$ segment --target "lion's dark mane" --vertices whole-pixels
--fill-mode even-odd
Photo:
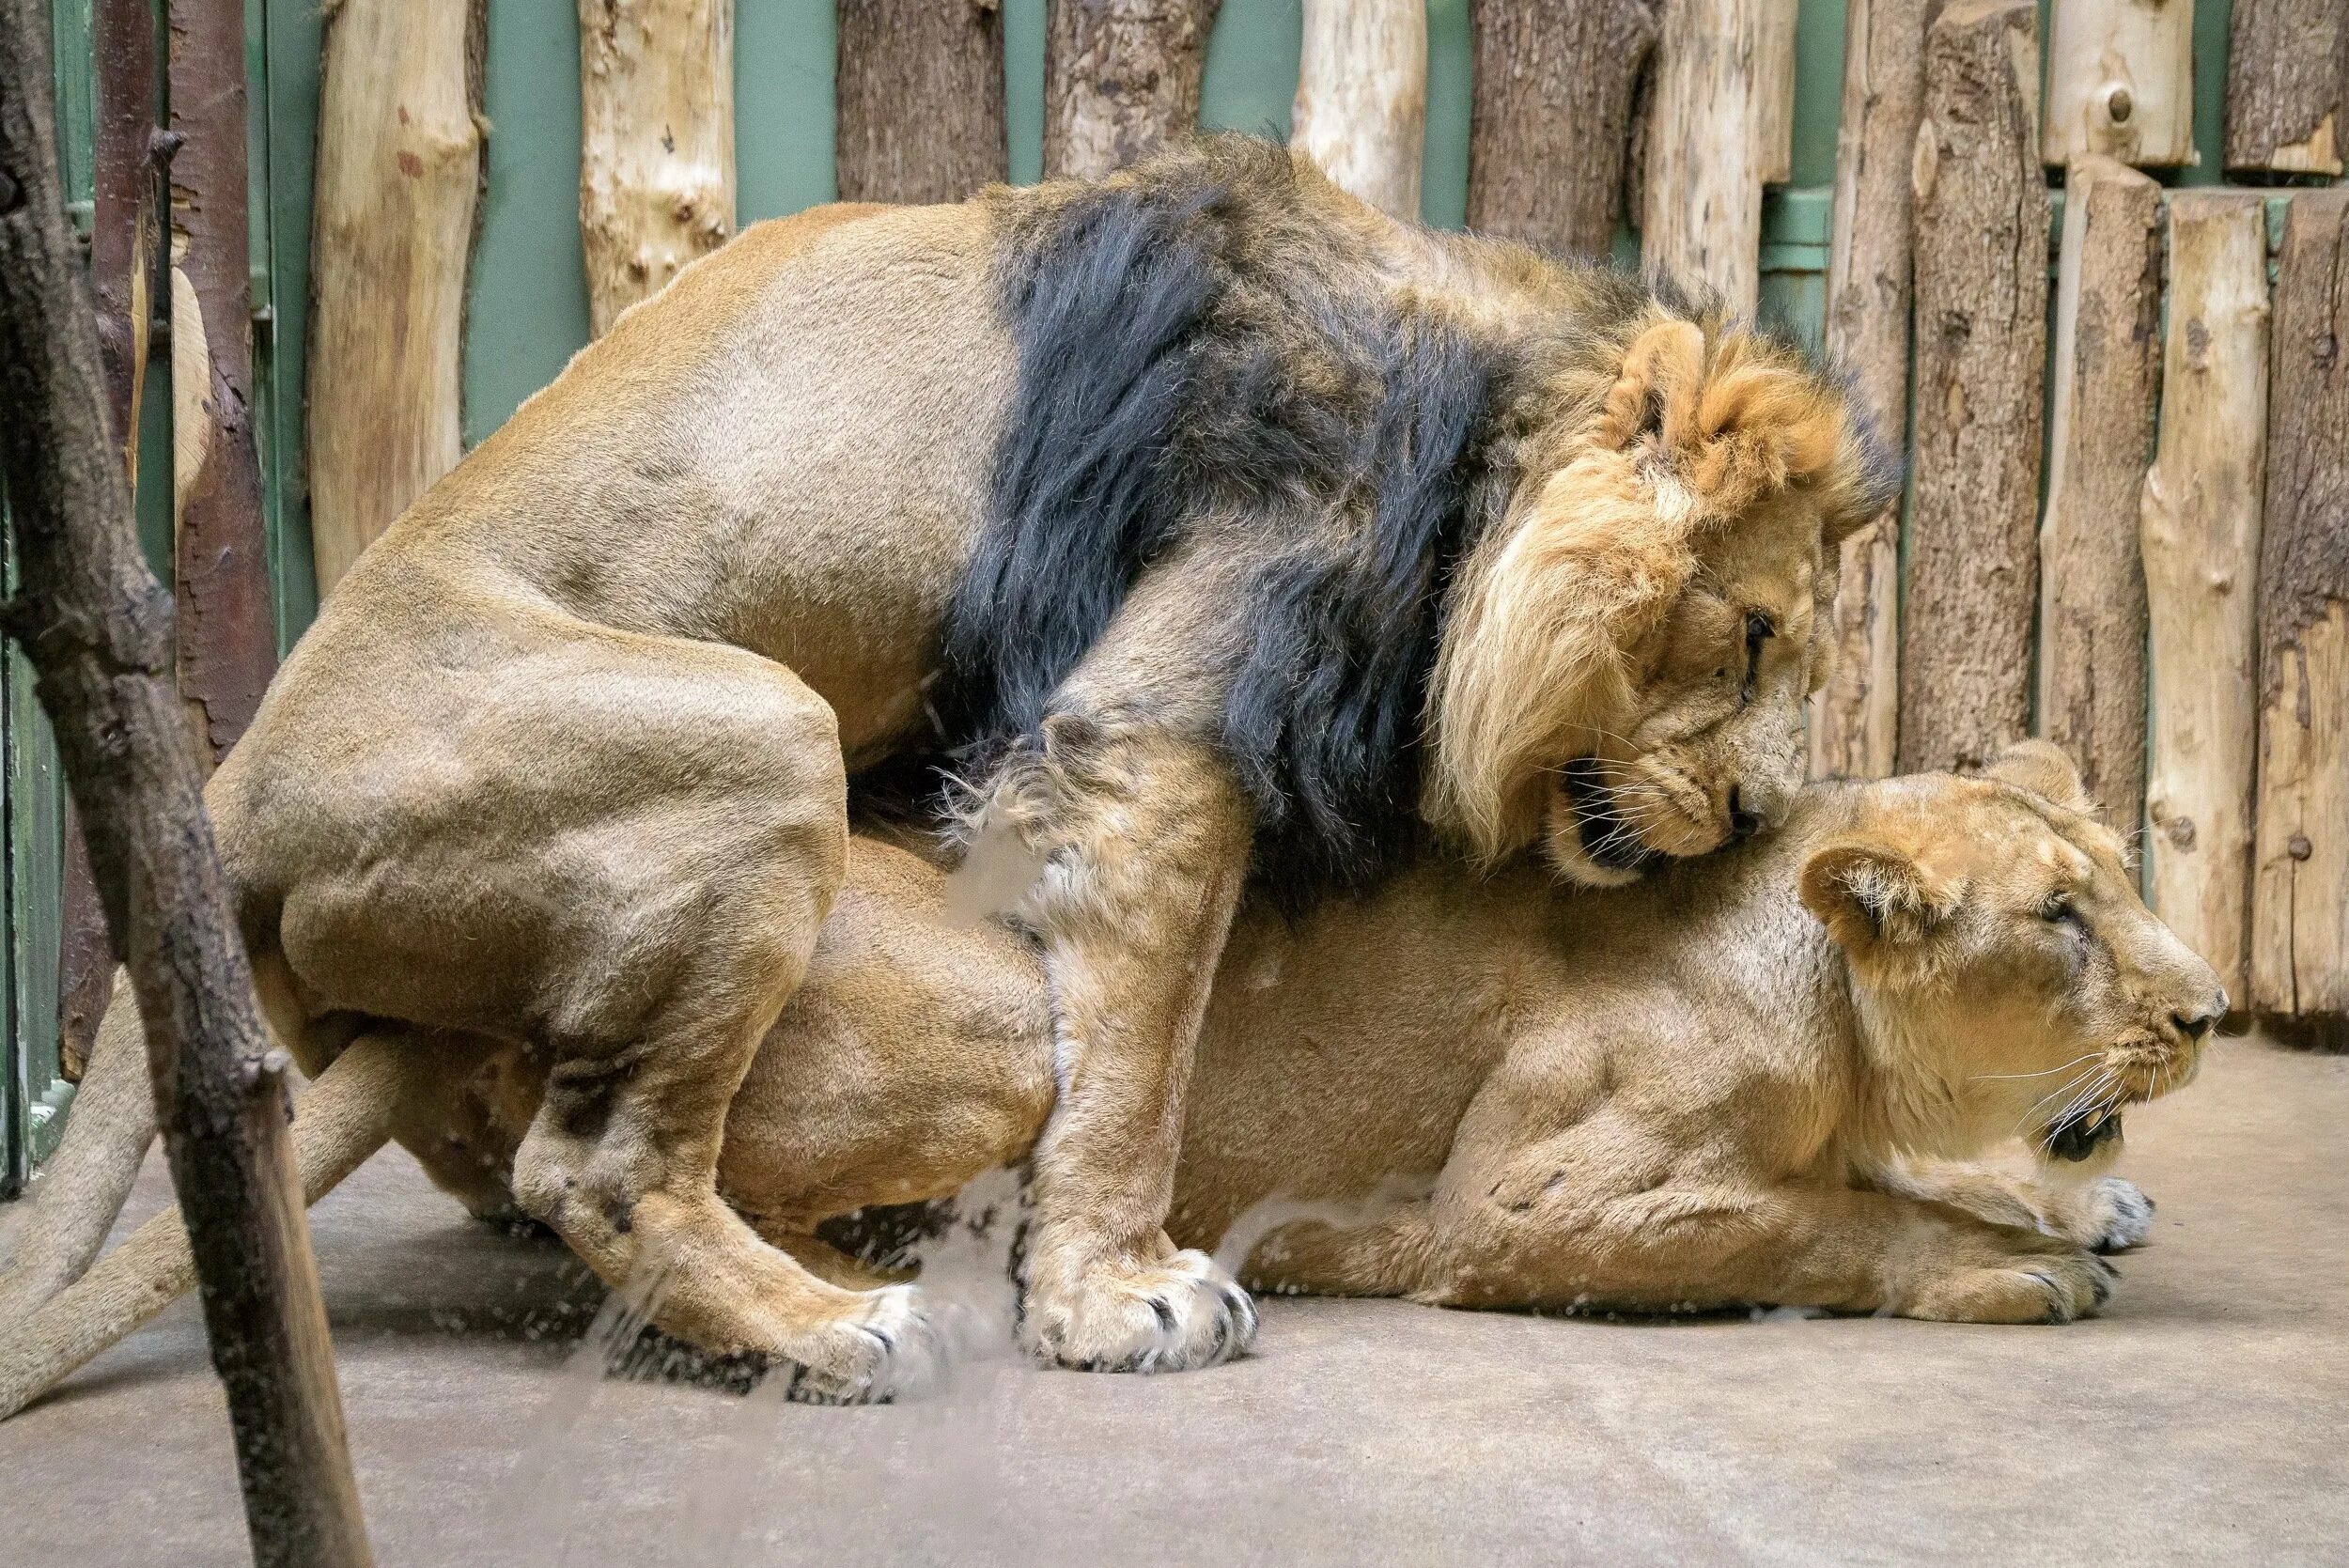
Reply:
[[[1005,203],[1004,303],[1018,349],[1018,392],[996,456],[988,521],[947,617],[936,706],[950,742],[983,756],[1036,729],[1053,691],[1102,633],[1145,569],[1206,528],[1249,569],[1221,739],[1257,812],[1256,876],[1294,905],[1323,889],[1361,885],[1415,836],[1425,700],[1454,567],[1496,518],[1507,491],[1491,431],[1510,368],[1503,350],[1433,311],[1398,307],[1326,200],[1301,199],[1288,155],[1263,142],[1224,136],[1144,166],[1135,182]]]

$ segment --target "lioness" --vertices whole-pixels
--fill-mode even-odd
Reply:
[[[754,227],[634,309],[400,519],[337,584],[206,794],[272,1028],[305,1062],[381,1023],[523,1041],[552,1055],[545,1101],[513,1157],[513,1194],[614,1281],[645,1248],[678,1263],[661,1326],[708,1345],[773,1353],[860,1384],[904,1299],[844,1296],[758,1238],[715,1193],[723,1121],[760,1041],[799,986],[846,864],[848,774],[917,753],[959,756],[988,853],[1019,867],[1056,1004],[1056,1112],[1038,1147],[1027,1333],[1071,1365],[1186,1367],[1245,1343],[1245,1303],[1162,1233],[1197,1023],[1241,883],[1252,875],[1304,904],[1325,888],[1370,884],[1423,826],[1488,862],[1541,838],[1569,877],[1620,880],[1657,856],[1696,856],[1777,818],[1799,778],[1799,702],[1821,671],[1811,630],[1838,538],[1887,501],[1892,472],[1835,382],[1793,351],[1634,280],[1384,218],[1269,145],[1221,139],[1179,149],[1099,183],[991,190],[961,206],[827,215]],[[127,986],[117,984],[111,1049],[133,1051]]]
[[[1777,1303],[1981,1322],[2069,1321],[2104,1300],[2113,1275],[2094,1253],[2143,1238],[2151,1207],[2126,1181],[2043,1185],[1961,1163],[2019,1131],[2049,1160],[2081,1160],[2118,1139],[2123,1107],[2184,1084],[2227,1000],[2212,970],[2145,909],[2117,837],[2095,820],[2069,762],[2045,743],[2024,744],[1978,779],[1941,774],[1809,787],[1779,833],[1623,890],[1563,895],[1534,869],[1486,879],[1431,862],[1360,901],[1328,903],[1295,924],[1259,901],[1235,925],[1207,1012],[1170,1219],[1177,1240],[1206,1247],[1267,1196],[1358,1201],[1397,1176],[1432,1178],[1426,1195],[1358,1223],[1291,1222],[1255,1243],[1243,1276],[1255,1284],[1479,1307],[1595,1304],[1657,1309]],[[1055,1098],[1052,1007],[1034,950],[1001,928],[941,925],[942,874],[914,854],[863,837],[805,980],[757,1055],[731,1107],[720,1181],[750,1222],[821,1274],[855,1283],[856,1267],[815,1236],[819,1222],[862,1207],[941,1196],[1033,1149]],[[545,1074],[516,1053],[370,1036],[351,1048],[302,1102],[295,1128],[313,1197],[394,1134],[474,1207],[495,1209]],[[193,1279],[182,1234],[165,1214],[38,1316],[0,1360],[0,1414],[13,1409],[166,1303]]]

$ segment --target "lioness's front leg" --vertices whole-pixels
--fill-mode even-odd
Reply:
[[[1816,1178],[1778,1179],[1727,1149],[1698,1150],[1616,1103],[1604,1106],[1563,1131],[1506,1149],[1483,1141],[1493,1121],[1517,1119],[1516,1109],[1479,1104],[1433,1197],[1370,1225],[1346,1230],[1306,1223],[1273,1233],[1252,1253],[1248,1278],[1306,1291],[1408,1295],[1430,1303],[1471,1307],[1591,1306],[1668,1311],[1766,1303],[1970,1322],[2070,1321],[2100,1305],[2109,1293],[2112,1270],[2082,1245],[2026,1229],[1994,1224],[1951,1207]]]
[[[1072,1366],[1106,1370],[1173,1370],[1212,1363],[1245,1348],[1255,1332],[1253,1306],[1202,1253],[1175,1250],[1163,1233],[1195,1040],[1250,851],[1250,812],[1228,768],[1207,745],[1171,732],[1152,715],[1113,709],[1087,715],[1063,707],[1044,723],[1041,750],[1017,765],[988,810],[1008,816],[1046,863],[1028,903],[1043,937],[1055,999],[1057,1105],[1034,1157],[1036,1221],[1027,1255],[1022,1336],[1032,1349]]]
[[[2109,1175],[2066,1184],[2028,1179],[1982,1166],[1941,1160],[1905,1160],[1870,1174],[1869,1182],[1881,1190],[1958,1208],[1993,1223],[2029,1228],[2101,1251],[2123,1250],[2142,1243],[2151,1233],[2155,1203],[2132,1182]]]

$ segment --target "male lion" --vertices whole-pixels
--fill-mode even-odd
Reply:
[[[965,204],[757,225],[630,313],[398,520],[337,585],[206,794],[272,1027],[305,1061],[388,1023],[530,1043],[552,1056],[545,1101],[514,1156],[513,1195],[614,1282],[645,1250],[677,1265],[661,1324],[701,1343],[783,1356],[846,1383],[887,1383],[874,1348],[921,1332],[902,1296],[844,1297],[748,1228],[714,1191],[723,1118],[760,1040],[793,995],[845,870],[848,774],[926,754],[959,757],[986,859],[1020,865],[1056,1007],[1056,1112],[1038,1147],[1027,1329],[1033,1346],[1076,1366],[1181,1368],[1226,1355],[1251,1332],[1246,1299],[1163,1234],[1197,1020],[1240,887],[1252,874],[1302,908],[1320,889],[1369,885],[1422,825],[1487,862],[1540,839],[1570,878],[1617,881],[1659,856],[1698,856],[1777,818],[1799,780],[1799,702],[1821,671],[1810,633],[1837,539],[1887,501],[1890,471],[1836,384],[1792,351],[1627,278],[1386,219],[1268,145],[1230,138],[1181,148],[1101,182],[991,190]],[[118,983],[114,1048],[132,1031]]]
[[[2212,970],[2145,909],[2117,837],[2095,820],[2069,762],[2046,743],[2025,743],[1977,780],[1943,774],[1809,787],[1779,833],[1628,888],[1566,895],[1523,867],[1486,880],[1430,860],[1359,901],[1330,901],[1294,924],[1258,901],[1236,923],[1207,1011],[1170,1223],[1175,1238],[1206,1247],[1267,1197],[1357,1203],[1402,1176],[1423,1178],[1426,1195],[1355,1221],[1297,1220],[1255,1240],[1243,1276],[1256,1285],[1476,1307],[1598,1305],[1666,1310],[1771,1302],[1980,1322],[2068,1321],[2102,1303],[2113,1275],[2094,1253],[2143,1239],[2151,1205],[2124,1180],[2045,1184],[1960,1163],[2020,1130],[2047,1159],[2077,1161],[2116,1144],[2123,1107],[2185,1083],[2227,1001]],[[943,874],[915,855],[863,837],[808,970],[733,1100],[719,1181],[750,1222],[822,1275],[859,1283],[856,1266],[816,1237],[818,1223],[863,1206],[939,1197],[1033,1150],[1056,1098],[1052,1005],[1036,953],[1003,929],[941,924]],[[312,1198],[395,1135],[474,1208],[495,1211],[546,1071],[518,1049],[367,1035],[303,1099],[294,1129]],[[11,1411],[155,1312],[193,1280],[182,1231],[164,1214],[37,1316],[0,1358],[0,1415]]]

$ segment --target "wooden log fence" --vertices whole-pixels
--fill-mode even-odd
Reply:
[[[1044,84],[1043,169],[1046,177],[1097,178],[1196,125],[1209,30],[1221,0],[1048,0]]]
[[[2047,491],[2039,541],[2042,584],[2038,635],[2038,733],[2066,749],[2110,822],[2131,833],[2141,818],[2144,773],[2146,607],[2142,562],[2134,518],[2153,451],[2159,380],[2162,234],[2159,187],[2149,178],[2099,154],[2087,153],[2071,163],[2063,219],[2057,295]]]
[[[2046,339],[2047,199],[2037,153],[2033,8],[2029,0],[1950,0],[1926,30],[1922,116],[1913,167],[1916,370],[1913,496],[1900,662],[1899,764],[1902,770],[1980,767],[2030,728]]]
[[[2255,1012],[2288,1028],[2319,1030],[2337,1047],[2349,1045],[2349,190],[2299,191],[2291,197],[2275,284],[2263,518],[2258,592],[2259,759],[2249,1003]]]
[[[2061,0],[2050,6],[2044,157],[2048,164],[2066,165],[2084,154],[2102,154],[2137,166],[2175,166],[2192,162],[2192,54],[2195,0]]]
[[[1008,175],[1002,10],[998,0],[955,0],[910,6],[884,0],[840,0],[837,10],[835,173],[838,197],[845,201],[926,204],[957,201]]]
[[[2165,349],[2158,451],[2143,489],[2141,530],[2148,603],[2152,721],[2149,746],[2147,863],[2151,901],[2156,912],[2209,962],[2238,1004],[2246,997],[2256,702],[2255,583],[2259,556],[2268,362],[2264,212],[2257,193],[2178,191],[2170,197],[2170,321]]]
[[[1381,210],[1410,221],[1419,217],[1425,110],[1427,35],[1424,0],[1304,0],[1299,78],[1293,104],[1291,147],[1314,160],[1338,185]]]
[[[2349,141],[2349,10],[2337,0],[2232,0],[2226,77],[2224,163],[2227,170],[2336,176],[2343,173],[2343,147]]]
[[[1608,256],[1623,209],[1636,86],[1652,57],[1661,0],[1470,0],[1472,67],[1467,221],[1471,228],[1597,260]]]
[[[733,0],[579,0],[582,100],[580,219],[588,284],[590,331],[598,336],[630,305],[659,291],[686,265],[722,244],[734,232],[736,202],[734,135]]]
[[[312,539],[318,588],[328,593],[365,548],[462,456],[462,341],[467,272],[486,163],[483,77],[488,0],[343,0],[327,20],[322,53],[311,264],[307,427]]]

